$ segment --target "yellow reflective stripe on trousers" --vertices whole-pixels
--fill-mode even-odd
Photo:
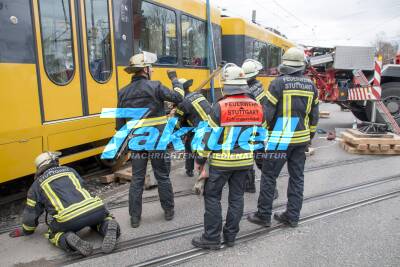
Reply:
[[[234,161],[224,160],[211,159],[210,161],[210,165],[214,166],[223,167],[237,167],[250,166],[254,164],[254,159],[238,160]]]
[[[81,185],[79,181],[75,175],[75,174],[71,172],[71,173],[68,174],[68,176],[74,185],[78,192],[79,191],[81,193],[85,200],[86,199],[90,199],[91,197],[88,191],[81,187]]]
[[[27,231],[35,231],[36,227],[32,227],[25,224],[22,224],[23,229]]]
[[[252,159],[253,157],[253,152],[250,152],[246,153],[234,153],[230,154],[220,153],[212,153],[211,159],[223,160],[237,160],[248,159]]]
[[[177,108],[176,111],[177,114],[181,116],[185,115],[184,114],[184,113],[181,109]]]
[[[265,91],[265,94],[269,101],[274,105],[276,105],[278,102],[277,98],[272,95],[269,91]]]
[[[61,217],[58,217],[54,216],[55,219],[56,217],[56,221],[61,223],[64,222],[68,221],[81,215],[99,207],[103,206],[103,202],[98,198],[97,199],[96,197],[97,201],[71,212]]]
[[[31,199],[27,198],[26,204],[31,207],[35,207],[36,205],[36,201],[35,201]]]
[[[63,232],[59,232],[55,234],[53,238],[49,238],[50,234],[48,234],[48,238],[50,242],[51,243],[58,247],[59,245],[59,241],[60,237],[64,234]]]

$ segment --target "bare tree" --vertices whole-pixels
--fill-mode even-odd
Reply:
[[[398,49],[399,49],[399,44],[390,40],[386,35],[384,32],[381,32],[376,35],[376,38],[374,42],[374,46],[376,46],[378,53],[382,55],[383,57],[383,64],[390,64],[394,63]]]

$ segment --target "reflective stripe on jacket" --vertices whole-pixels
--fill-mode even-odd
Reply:
[[[270,130],[274,129],[275,125],[279,117],[283,118],[283,127],[282,132],[276,131],[272,131],[269,141],[271,141],[293,145],[298,145],[308,143],[310,139],[315,133],[319,118],[318,99],[318,92],[313,82],[308,78],[298,73],[291,75],[284,75],[277,78],[271,82],[269,89],[266,93],[268,101],[265,107],[266,120]],[[292,137],[290,131],[294,118],[298,118],[299,120]]]
[[[51,217],[60,223],[66,222],[74,219],[101,207],[103,207],[103,202],[100,198],[92,196],[82,185],[82,180],[78,173],[72,168],[63,166],[59,167],[53,167],[48,169],[38,178],[34,182],[28,191],[27,202],[23,215],[23,228],[26,233],[32,233],[38,224],[38,219],[45,209]]]

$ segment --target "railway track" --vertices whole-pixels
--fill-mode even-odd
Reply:
[[[322,170],[336,167],[340,166],[344,166],[353,164],[362,163],[375,160],[385,159],[387,157],[381,157],[377,158],[375,157],[373,158],[369,157],[367,158],[360,158],[352,160],[347,160],[331,162],[322,165],[310,167],[305,169],[305,173],[310,172]],[[126,196],[127,192],[125,192],[117,197],[112,201],[107,203],[107,205],[110,210],[127,207],[128,205],[128,200],[119,201],[117,200]],[[175,198],[179,197],[183,197],[191,195],[195,195],[190,188],[189,190],[184,190],[175,192]],[[143,198],[143,203],[149,203],[159,201],[158,195],[156,196],[147,197]],[[289,173],[284,172],[278,177],[287,177]],[[261,180],[258,177],[257,181]]]
[[[368,157],[366,158],[359,158],[351,160],[335,161],[324,164],[317,166],[309,167],[305,169],[305,173],[310,172],[333,168],[335,167],[367,162],[386,159],[386,157]],[[116,209],[123,208],[128,206],[128,200],[119,201],[117,200],[126,196],[127,192],[119,193],[119,196],[115,197],[113,201],[108,202],[107,205],[110,210]],[[185,190],[175,192],[175,198],[184,197],[189,196],[194,194],[191,189]],[[7,233],[19,225],[17,224],[13,224],[8,226],[2,227],[0,230],[0,234]],[[159,201],[158,195],[156,196],[147,197],[143,198],[143,203],[149,203]],[[91,173],[83,176],[84,177],[89,177],[97,174],[98,175],[102,174],[106,170],[98,170],[95,174]],[[288,176],[287,172],[283,172],[279,177],[284,177]],[[43,218],[39,223],[44,223]],[[19,197],[26,198],[21,196]]]
[[[369,205],[400,196],[400,190],[396,190],[388,193],[379,195],[334,208],[315,213],[311,215],[300,218],[299,223],[300,225],[327,217],[331,216],[368,205]],[[128,265],[132,267],[155,266],[171,266],[186,262],[198,257],[213,252],[210,250],[206,250],[198,248],[193,248],[184,251],[147,260],[140,263]],[[262,227],[238,237],[235,243],[240,244],[268,234],[278,232],[286,228],[285,224],[278,224],[268,228]],[[221,248],[225,248],[224,243]]]
[[[164,241],[170,240],[199,232],[203,229],[203,224],[199,223],[181,228],[158,233],[120,242],[117,248],[113,253],[117,253],[154,244]],[[384,177],[372,181],[360,183],[338,189],[309,196],[304,198],[304,203],[310,202],[332,197],[343,194],[387,183],[398,180],[400,180],[400,173],[399,175]],[[84,258],[79,255],[73,255],[69,257],[61,259],[55,259],[50,262],[56,265],[63,265],[86,261],[87,260],[103,257],[105,255],[99,250],[95,250],[91,256]],[[158,266],[168,259],[165,258],[158,258],[151,261],[147,261],[140,264],[138,266],[156,265]],[[306,222],[311,220],[311,218],[321,218],[322,213],[317,213],[319,214],[302,218],[301,222]],[[184,252],[184,255],[189,254],[193,257],[192,253],[197,252],[203,254],[205,252],[200,249],[192,249]],[[286,206],[286,202],[281,204],[274,205],[274,211],[278,210]],[[400,189],[390,193],[396,196],[400,194]],[[253,211],[243,213],[242,221],[247,215]],[[335,209],[343,210],[344,206],[340,207]],[[276,225],[272,228],[268,228],[272,230],[276,228]],[[241,236],[238,240],[241,240],[245,238]],[[257,233],[262,229],[256,229]],[[277,229],[282,228],[281,224]],[[365,201],[361,203],[368,202],[369,201]],[[264,231],[267,228],[263,228]],[[254,236],[258,236],[255,233]],[[328,214],[328,212],[323,213]]]

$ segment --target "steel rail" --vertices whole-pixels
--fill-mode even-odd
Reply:
[[[117,253],[132,249],[138,248],[177,238],[198,232],[203,229],[203,223],[196,224],[187,226],[162,232],[120,242],[117,248],[111,253]],[[390,176],[356,184],[328,191],[328,192],[319,193],[308,196],[304,198],[304,203],[320,200],[351,192],[383,184],[398,180],[400,179],[400,175]],[[99,249],[96,249],[92,255],[88,257],[83,257],[79,255],[73,255],[65,259],[57,259],[51,261],[58,265],[70,264],[80,262],[105,256]],[[285,207],[287,203],[285,202],[273,206],[275,211]],[[246,218],[246,216],[254,211],[244,212],[242,219]]]
[[[368,205],[373,204],[400,196],[400,190],[396,190],[391,192],[372,197],[334,208],[319,212],[300,218],[299,223],[300,225],[317,220],[338,214]],[[184,251],[151,259],[137,264],[129,265],[133,267],[152,266],[170,266],[186,262],[195,258],[213,252],[210,250],[206,250],[199,248],[193,248]],[[280,223],[269,228],[263,227],[242,235],[237,238],[236,244],[238,244],[272,233],[280,231],[286,228],[285,224]],[[224,243],[221,248],[225,248]]]

